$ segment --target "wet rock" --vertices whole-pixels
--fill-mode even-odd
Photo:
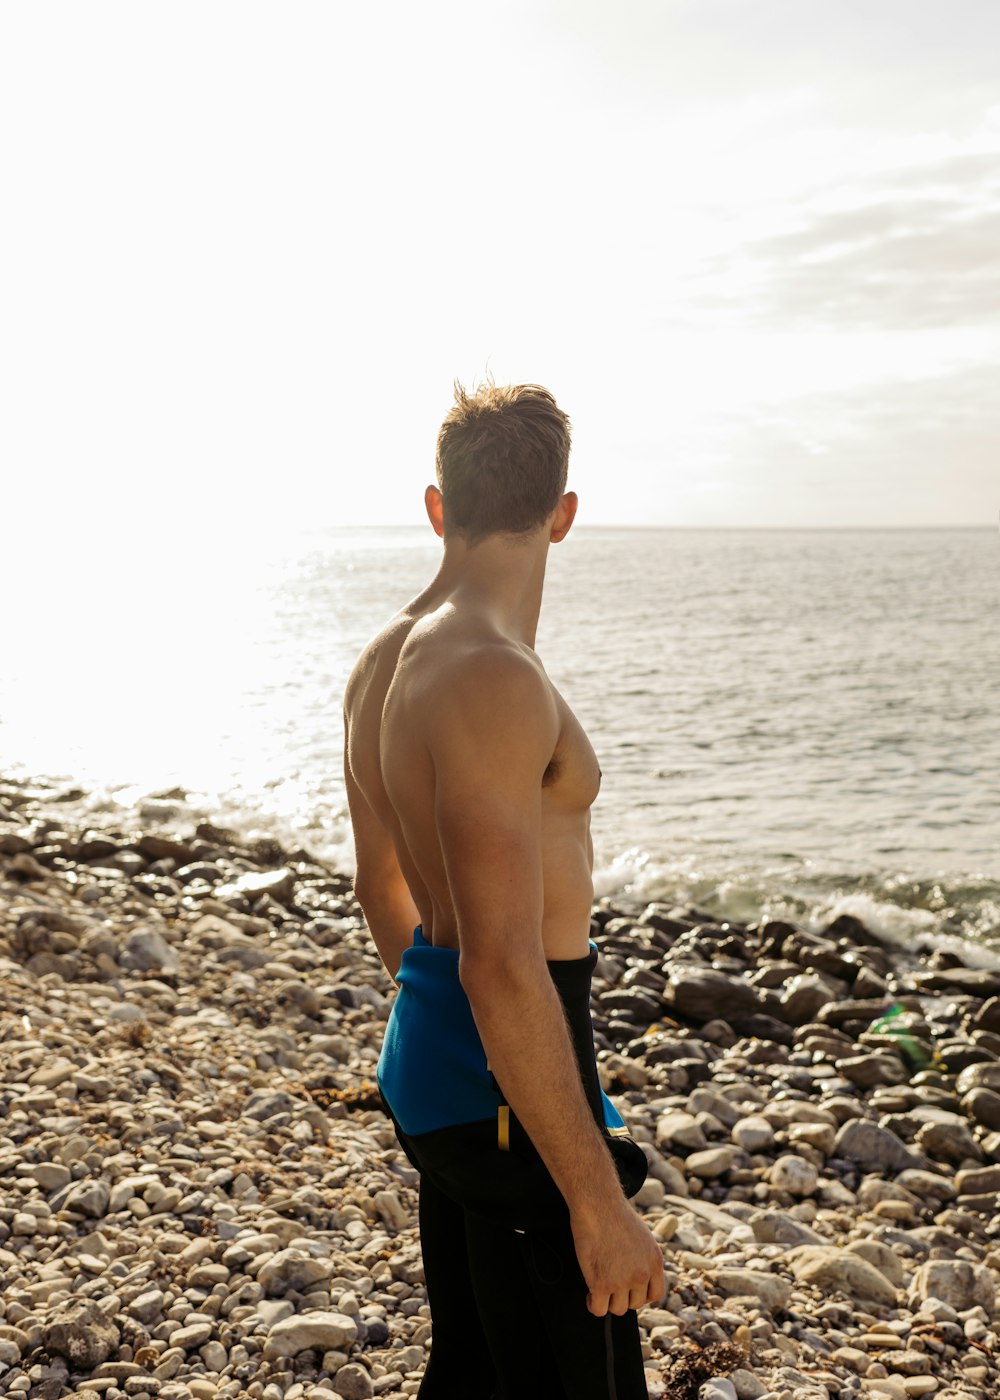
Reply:
[[[705,1022],[718,1017],[728,1018],[730,1014],[748,1013],[759,1008],[756,990],[746,981],[706,967],[680,965],[671,968],[665,992],[665,1000],[676,1012],[697,1022]]]
[[[965,1068],[959,1073],[955,1085],[955,1089],[958,1094],[963,1096],[978,1087],[984,1087],[1000,1092],[1000,1063],[978,1063]]]
[[[870,1054],[838,1060],[835,1066],[839,1074],[861,1088],[873,1088],[879,1085],[901,1084],[907,1077],[907,1072],[901,1061],[893,1055],[881,1054]]]
[[[1000,1130],[1000,1094],[993,1090],[980,1087],[972,1090],[961,1099],[962,1110],[977,1124],[991,1130]]]

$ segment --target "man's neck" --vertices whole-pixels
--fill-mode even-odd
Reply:
[[[500,630],[513,639],[533,648],[540,611],[549,542],[547,535],[540,532],[524,540],[492,535],[470,549],[461,537],[446,538],[444,558],[436,578],[427,592],[488,613]]]

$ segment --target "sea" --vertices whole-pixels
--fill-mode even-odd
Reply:
[[[855,914],[888,938],[911,947],[952,946],[985,966],[1000,958],[1000,540],[996,528],[798,529],[580,528],[550,553],[537,647],[549,674],[588,730],[604,774],[593,816],[597,895],[688,904],[723,918],[787,917],[818,931],[841,912]],[[203,816],[246,830],[272,832],[347,871],[353,860],[342,773],[342,694],[350,668],[366,640],[434,575],[442,546],[428,528],[348,528],[305,524],[175,558],[137,552],[95,577],[67,578],[55,559],[29,579],[6,614],[0,689],[0,777],[82,786],[96,820],[115,813],[162,818],[182,829]]]

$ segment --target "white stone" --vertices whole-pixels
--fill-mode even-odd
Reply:
[[[271,1329],[264,1345],[264,1357],[270,1360],[297,1355],[301,1351],[315,1349],[322,1351],[347,1349],[357,1340],[358,1331],[356,1323],[344,1314],[324,1312],[294,1315],[278,1322]]]
[[[810,1162],[794,1154],[784,1154],[776,1159],[770,1170],[770,1179],[772,1186],[795,1196],[804,1197],[815,1191],[818,1180],[818,1169]]]

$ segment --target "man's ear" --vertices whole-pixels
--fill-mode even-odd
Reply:
[[[569,491],[562,496],[557,507],[550,534],[550,543],[558,543],[568,534],[576,515],[578,504],[578,498],[575,492]]]
[[[433,529],[438,537],[443,537],[443,504],[441,492],[436,485],[427,485],[424,498],[427,515]]]

